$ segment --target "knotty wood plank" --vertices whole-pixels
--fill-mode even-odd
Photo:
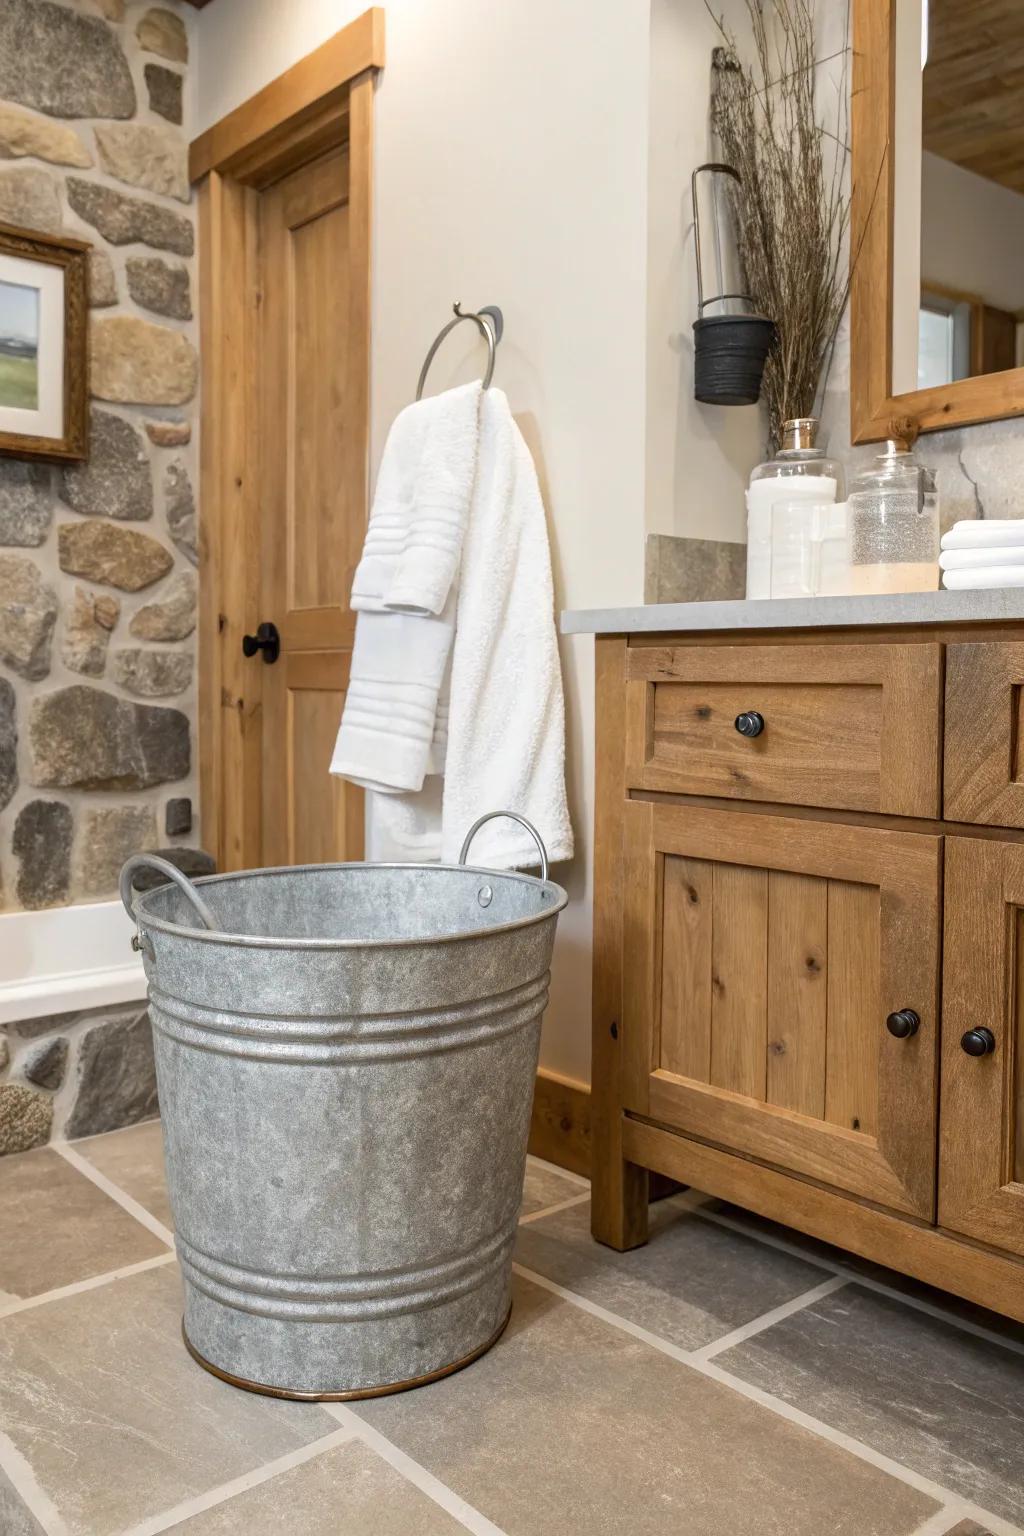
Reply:
[[[712,934],[712,1021],[710,1081],[714,1086],[764,1101],[766,1085],[768,872],[764,869],[723,863],[714,866]]]
[[[659,1065],[675,1074],[705,1083],[709,1081],[711,1041],[711,960],[713,867],[709,862],[675,857],[666,858],[664,868],[662,964]]]
[[[827,997],[828,884],[819,878],[773,870],[769,875],[767,1030],[767,1102],[818,1118],[824,1116]]]
[[[831,1123],[874,1137],[877,1131],[878,1068],[879,1062],[878,1031],[885,1027],[879,1008],[880,942],[880,903],[878,887],[833,880],[828,886],[827,951],[828,960],[825,1118]]]

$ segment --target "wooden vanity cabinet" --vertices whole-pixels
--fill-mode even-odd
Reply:
[[[1018,787],[1016,760],[1024,649],[1009,626],[974,640],[968,625],[926,629],[761,635],[599,636],[594,995],[594,1236],[621,1250],[645,1241],[648,1171],[664,1174],[1024,1320],[1024,837],[1024,770]],[[744,735],[748,712],[760,728]]]

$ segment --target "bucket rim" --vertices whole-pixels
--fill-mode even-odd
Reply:
[[[342,870],[436,870],[525,883],[551,895],[552,903],[541,911],[498,924],[443,934],[371,939],[294,938],[266,935],[241,934],[178,924],[145,911],[145,901],[166,888],[162,885],[134,896],[133,911],[140,931],[150,929],[173,936],[240,947],[321,952],[375,949],[396,949],[457,942],[503,934],[547,920],[561,912],[570,900],[567,891],[555,882],[513,871],[461,864],[446,864],[388,861],[341,861],[337,862],[276,866],[249,870],[224,872],[197,878],[191,883],[198,887],[230,882],[242,878],[258,878],[284,874],[327,873]]]

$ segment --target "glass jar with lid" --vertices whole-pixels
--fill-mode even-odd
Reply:
[[[808,539],[812,528],[811,507],[842,502],[844,495],[844,479],[841,465],[817,446],[818,420],[809,416],[784,422],[782,447],[775,457],[757,466],[752,474],[746,495],[748,536],[746,595],[748,599],[767,598],[772,595],[773,506],[784,501],[791,510],[792,502],[808,501]]]
[[[940,573],[938,564],[940,541],[938,496],[934,474],[914,457],[908,440],[893,436],[868,468],[854,478],[849,499],[849,548],[851,587],[857,593],[907,592],[938,589]]]

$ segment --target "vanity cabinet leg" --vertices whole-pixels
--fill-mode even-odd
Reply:
[[[602,1135],[599,1127],[595,1126],[592,1171],[591,1231],[595,1239],[619,1251],[629,1250],[645,1244],[648,1239],[648,1216],[649,1176],[647,1170],[622,1159],[619,1135]]]

